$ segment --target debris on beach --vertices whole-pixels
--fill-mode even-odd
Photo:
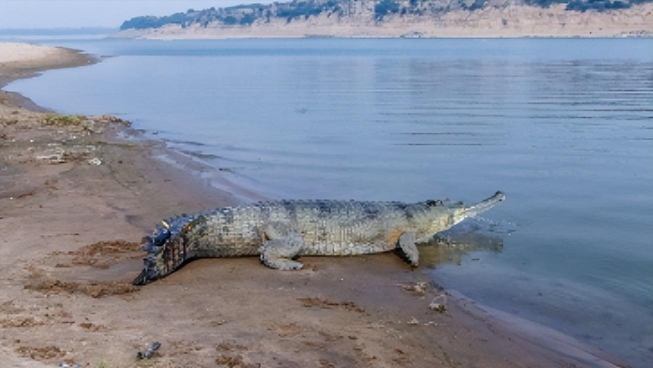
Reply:
[[[418,325],[420,324],[418,320],[414,317],[412,317],[412,319],[408,322],[407,323],[407,324],[412,325]]]
[[[58,367],[63,368],[82,368],[82,365],[79,364],[74,362],[71,363],[61,362],[58,365]]]
[[[82,161],[86,160],[89,164],[96,165],[100,165],[101,161],[97,158],[87,159],[89,155],[96,151],[97,147],[90,145],[72,145],[57,143],[48,143],[46,148],[42,150],[31,148],[31,152],[36,151],[34,158],[41,161],[46,161],[50,164],[59,164],[74,161]]]
[[[414,284],[398,284],[398,287],[399,286],[404,289],[404,290],[413,292],[418,295],[423,295],[425,294],[428,287],[428,286],[427,282],[418,282]]]
[[[429,305],[430,309],[440,313],[443,313],[447,310],[446,305],[447,299],[445,293],[434,298]]]
[[[54,147],[56,148],[47,149],[34,157],[38,160],[42,160],[47,161],[51,164],[65,163],[66,161],[63,157],[65,153],[64,149],[60,147]]]
[[[144,359],[151,359],[159,348],[160,348],[161,344],[160,342],[156,341],[151,344],[149,348],[144,351],[139,351],[137,354],[137,359],[141,360]]]

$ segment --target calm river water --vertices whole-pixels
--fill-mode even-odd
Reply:
[[[37,78],[15,82],[7,88],[31,97],[36,103],[65,113],[118,114],[141,128],[219,169],[232,181],[273,197],[419,201],[446,197],[473,203],[502,189],[509,199],[487,215],[450,234],[462,249],[482,248],[429,271],[438,282],[486,305],[562,331],[633,366],[650,367],[653,363],[653,43],[650,39],[586,40],[577,39],[459,40],[310,40],[146,41],[115,40],[63,41],[53,43],[111,57],[91,67],[51,71]],[[494,246],[482,247],[489,238]]]

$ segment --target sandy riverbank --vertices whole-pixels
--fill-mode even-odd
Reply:
[[[256,258],[199,260],[167,278],[139,289],[128,284],[143,266],[137,243],[161,217],[238,203],[232,194],[213,189],[196,174],[207,169],[155,142],[142,140],[125,122],[111,117],[63,117],[43,111],[20,96],[0,91],[0,234],[0,359],[3,367],[51,367],[62,361],[90,367],[132,367],[315,367],[528,367],[611,366],[590,349],[554,333],[528,325],[533,331],[515,330],[515,325],[488,313],[463,298],[450,298],[444,313],[429,309],[432,299],[445,293],[431,283],[423,272],[412,271],[394,254],[347,258],[302,258],[307,267],[301,272],[279,272],[262,267]],[[10,62],[0,63],[0,87],[12,79],[27,77],[46,68],[79,66],[94,62],[93,58],[68,50],[56,49],[23,62],[15,58]],[[136,362],[136,352],[154,340],[163,344],[153,362]],[[181,164],[173,168],[155,157],[163,155]],[[413,291],[399,285],[422,285]],[[0,43],[0,56],[6,51]]]

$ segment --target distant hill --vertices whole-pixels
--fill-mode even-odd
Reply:
[[[578,32],[583,36],[583,29],[576,30],[575,23],[588,25],[601,18],[609,28],[621,22],[626,25],[631,21],[611,19],[616,15],[631,10],[628,14],[651,16],[650,11],[653,0],[400,0],[294,0],[289,2],[267,4],[252,4],[200,10],[190,9],[186,12],[161,17],[149,16],[136,17],[124,22],[121,27],[123,36],[188,38],[251,37],[265,37],[271,35],[282,37],[329,36],[342,37],[361,37],[438,36],[437,32],[430,32],[426,22],[439,29],[471,28],[482,29],[484,21],[490,22],[491,28],[498,31],[491,21],[501,22],[498,27],[503,27],[508,37],[525,24],[531,24],[536,28],[541,26],[546,34],[546,27],[567,27],[573,31],[566,36],[571,36]],[[641,28],[625,27],[621,34],[647,35],[653,26]],[[410,31],[406,34],[398,27],[420,23],[423,27],[404,27]],[[645,12],[631,11],[636,7],[642,8]],[[516,36],[532,34],[517,31]],[[532,35],[547,35],[537,30]],[[596,36],[604,30],[597,27]],[[357,24],[362,27],[357,32],[354,28]],[[395,32],[384,32],[391,28],[395,28]],[[648,22],[648,18],[634,22]],[[615,36],[620,34],[606,34],[603,36]],[[522,12],[521,17],[514,12]],[[468,36],[475,36],[473,31]],[[588,34],[596,34],[590,30]],[[261,30],[273,31],[267,33]]]

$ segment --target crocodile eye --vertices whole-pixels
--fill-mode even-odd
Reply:
[[[156,246],[162,246],[165,242],[171,235],[171,234],[166,228],[165,230],[158,234],[153,240],[153,244]]]
[[[444,203],[440,200],[427,200],[426,203],[429,207],[440,206],[444,205],[442,204]]]

